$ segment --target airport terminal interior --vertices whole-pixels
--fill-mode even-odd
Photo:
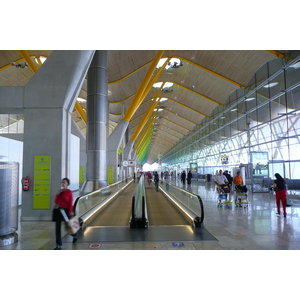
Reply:
[[[300,50],[44,50],[0,50],[0,250],[51,250],[56,247],[55,224],[51,219],[55,196],[64,177],[70,178],[75,204],[75,212],[80,226],[76,239],[68,233],[69,228],[62,226],[62,250],[300,250],[300,244],[300,113]],[[276,172],[284,178],[288,187],[287,215],[278,214],[273,186]],[[234,183],[228,190],[218,190],[215,180],[220,169],[232,178],[240,172],[246,190],[240,191]],[[155,171],[160,179],[156,185]],[[184,173],[190,180],[183,179]]]

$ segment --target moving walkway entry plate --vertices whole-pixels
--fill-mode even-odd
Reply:
[[[101,226],[89,226],[85,232],[79,231],[77,243],[91,243],[96,244],[106,242],[162,242],[167,241],[171,242],[178,241],[184,242],[189,241],[216,241],[218,240],[204,228],[193,228],[187,225],[178,225],[174,226],[151,226],[147,229],[130,229],[129,227]],[[63,242],[72,242],[72,237],[68,235],[63,238]]]

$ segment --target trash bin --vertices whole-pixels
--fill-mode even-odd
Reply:
[[[206,174],[207,183],[208,182],[212,181],[211,180],[211,174]]]
[[[15,162],[0,162],[0,246],[5,246],[13,243],[17,241],[17,236],[16,231],[18,228],[18,190],[19,184],[18,180],[19,164]]]

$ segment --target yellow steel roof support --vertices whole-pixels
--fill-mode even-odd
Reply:
[[[154,126],[152,120],[154,119],[152,118],[151,117],[150,121],[146,127],[143,133],[139,139],[135,144],[134,149],[138,148],[139,146],[142,142],[147,134],[147,132],[153,128]]]
[[[265,50],[268,52],[272,54],[278,56],[276,57],[284,58],[285,56],[285,55],[277,51],[273,50]]]
[[[143,99],[142,97],[147,86],[156,68],[156,67],[164,52],[163,50],[159,50],[157,54],[149,69],[138,90],[135,96],[125,114],[123,118],[125,121],[129,122],[135,112],[138,108],[140,104]]]
[[[155,108],[158,104],[159,103],[158,98],[158,96],[163,88],[164,84],[164,82],[157,92],[153,100],[145,114],[145,115],[139,126],[136,130],[132,137],[131,138],[132,141],[135,141],[137,137],[138,136],[145,125],[147,121],[148,120],[149,120],[151,115],[153,112]]]
[[[75,108],[81,117],[84,122],[86,123],[86,114],[82,108],[79,102],[77,101],[76,100],[75,107]]]
[[[38,71],[38,68],[34,63],[28,54],[27,51],[23,50],[19,50],[19,51],[22,55],[30,67],[34,74],[35,73]]]

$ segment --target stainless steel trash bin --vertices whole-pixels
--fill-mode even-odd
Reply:
[[[18,236],[16,232],[18,228],[18,204],[19,170],[19,163],[15,162],[0,162],[0,246],[5,246],[13,243],[18,240]]]

